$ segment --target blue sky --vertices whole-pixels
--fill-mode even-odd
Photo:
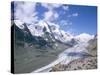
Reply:
[[[69,13],[77,11],[79,14],[79,16],[75,18],[71,18],[71,20],[73,23],[73,25],[71,27],[75,29],[75,31],[80,33],[85,32],[91,34],[96,34],[97,32],[97,8],[93,6],[70,6],[70,9]]]
[[[21,2],[15,2],[15,7],[14,5],[15,11],[14,9],[14,14],[17,15],[17,20],[18,18],[26,22],[27,23],[31,23],[37,21],[39,22],[40,20],[44,20],[48,22],[48,21],[53,23],[59,25],[61,29],[67,32],[70,32],[75,34],[76,35],[82,33],[96,34],[97,32],[97,7],[95,6],[86,6],[74,5],[58,4],[41,3],[35,3],[29,2],[25,3]],[[15,18],[16,20],[16,15]],[[28,14],[28,18],[27,16]]]

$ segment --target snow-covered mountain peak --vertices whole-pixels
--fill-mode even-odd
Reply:
[[[94,38],[94,35],[91,35],[86,33],[82,33],[82,34],[75,36],[75,39],[79,40],[81,42],[88,42],[89,40]]]
[[[73,41],[74,42],[81,43],[85,42],[83,43],[87,43],[87,42],[95,37],[96,36],[85,33],[81,33],[80,35],[74,36],[71,34],[65,31],[60,29],[60,26],[54,23],[48,22],[46,22],[42,20],[38,22],[39,23],[27,25],[27,27],[32,35],[34,36],[38,36],[42,37],[46,34],[44,33],[47,32],[51,35],[53,36],[51,37],[56,37],[54,38],[62,42],[66,43],[70,42],[69,43]],[[21,29],[24,29],[24,24],[23,26],[24,23],[22,21],[18,20],[14,20],[15,24]]]
[[[14,20],[14,22],[16,25],[17,26],[21,29],[24,29],[23,23],[24,24],[22,21],[18,20]]]
[[[40,20],[42,21],[37,22],[39,23],[27,25],[26,23],[26,25],[30,32],[33,36],[42,36],[40,37],[44,36],[45,32],[49,32],[47,33],[52,34],[55,38],[56,39],[62,41],[60,42],[65,42],[66,44],[67,41],[71,41],[71,40],[73,36],[72,35],[68,33],[63,30],[60,29],[59,25],[55,24],[56,23],[47,22]],[[23,26],[24,23],[23,22],[19,20],[16,20],[14,21],[17,27],[18,26],[20,29],[24,29],[24,24]]]

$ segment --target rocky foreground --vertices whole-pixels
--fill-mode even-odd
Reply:
[[[67,65],[61,64],[60,63],[56,65],[53,67],[52,66],[52,70],[50,70],[50,72],[53,71],[63,71],[76,70],[82,70],[95,69],[97,68],[97,57],[87,57],[89,58],[82,59],[78,59],[74,60],[68,64]]]
[[[76,59],[72,61],[67,64],[62,64],[61,62],[58,64],[52,67],[52,70],[51,68],[50,72],[55,71],[64,71],[77,70],[82,70],[95,69],[97,68],[97,39],[92,39],[94,40],[90,40],[88,43],[90,44],[85,48],[87,49],[87,53],[90,55],[92,55],[84,58]]]

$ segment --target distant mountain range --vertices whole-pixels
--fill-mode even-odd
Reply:
[[[87,42],[95,37],[93,36],[95,35],[90,35],[85,33],[79,34],[81,35],[74,36],[69,33],[66,32],[60,29],[59,25],[56,25],[51,23],[40,21],[39,23],[31,25],[23,23],[18,20],[14,20],[14,22],[12,26],[12,28],[15,28],[15,39],[16,37],[15,41],[17,42],[16,40],[24,41],[23,42],[25,47],[25,42],[27,46],[27,42],[28,43],[29,43],[28,45],[37,44],[41,47],[44,46],[48,47],[57,46],[57,43],[55,42],[59,42],[70,46],[73,46],[79,43],[86,42]]]

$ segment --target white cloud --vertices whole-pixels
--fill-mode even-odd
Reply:
[[[73,13],[72,16],[76,17],[80,14],[77,13]]]
[[[69,6],[66,6],[62,4],[58,4],[54,3],[56,4],[52,3],[54,4],[48,3],[42,3],[41,5],[46,8],[50,10],[51,9],[52,11],[52,9],[61,7],[65,10],[69,10]]]
[[[69,14],[67,17],[71,18],[69,17],[75,17],[79,16],[79,13],[74,13],[73,14]]]
[[[47,12],[46,11],[44,16],[47,20],[47,17],[49,21],[50,17],[52,17],[52,20],[55,20],[53,18],[57,19],[59,16],[58,12],[57,12],[53,9],[61,7],[65,10],[68,10],[70,8],[67,6],[62,5],[64,4],[56,4],[46,3],[42,3],[41,5],[49,10]],[[52,14],[53,15],[51,15],[51,14]]]
[[[59,17],[59,14],[57,13],[55,13],[54,16],[55,19]]]
[[[50,10],[50,11],[45,12],[44,15],[44,20],[49,21],[50,21],[50,20],[53,16],[53,11]]]
[[[50,22],[52,22],[56,20],[56,19],[60,17],[59,16],[58,12],[53,9],[58,8],[62,6],[62,4],[57,4],[45,3],[40,4],[45,8],[49,9],[48,10],[46,13],[45,11],[43,15],[44,17],[43,21],[44,20]]]
[[[56,4],[46,3],[42,3],[41,5],[49,10],[51,10],[55,8],[58,8],[62,6],[62,4]]]
[[[79,13],[75,13],[67,15],[68,18],[72,17],[76,17],[79,16]]]
[[[64,10],[69,10],[69,6],[62,6]]]
[[[65,27],[69,28],[70,24],[71,26],[72,24],[73,23],[67,20],[62,20],[58,23],[62,26],[60,27]]]
[[[53,11],[54,10],[50,10],[44,13],[44,20],[47,21],[51,22],[55,20],[59,17],[59,14],[58,13]]]
[[[50,5],[46,3],[41,3],[42,6],[48,9],[52,9],[52,7],[50,7]]]
[[[58,8],[62,6],[64,4],[56,4],[56,3],[52,5],[53,7]]]
[[[36,3],[30,2],[23,2],[19,1],[21,2],[13,2],[16,4],[15,9],[14,15],[15,19],[16,21],[16,19],[21,21],[25,23],[31,24],[33,22],[37,21],[37,15],[36,17],[37,13],[35,10],[36,9],[35,6],[36,8]]]

